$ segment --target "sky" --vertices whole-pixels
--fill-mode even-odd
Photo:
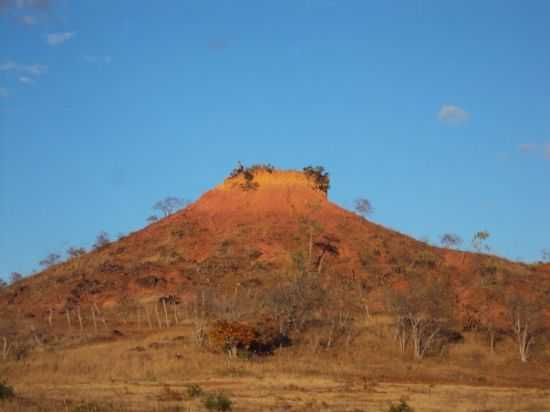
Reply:
[[[486,229],[491,235],[488,241],[494,254],[526,261],[541,260],[541,251],[550,245],[550,1],[454,1],[217,0],[137,1],[0,0],[0,277],[7,278],[12,271],[30,274],[48,253],[62,253],[70,246],[90,247],[99,231],[105,230],[113,237],[143,228],[155,202],[169,195],[194,200],[224,179],[239,160],[246,164],[271,163],[283,169],[322,164],[331,174],[330,200],[351,210],[355,198],[368,197],[375,207],[372,221],[436,244],[441,234],[452,231],[462,237],[467,250],[475,232]]]

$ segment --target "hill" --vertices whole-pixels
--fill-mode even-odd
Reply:
[[[196,299],[201,290],[212,289],[222,294],[239,289],[267,289],[303,272],[317,273],[327,285],[349,285],[346,302],[357,311],[367,303],[371,310],[384,310],[384,290],[406,286],[411,278],[446,279],[453,293],[458,317],[464,326],[481,322],[483,304],[490,298],[491,310],[503,313],[507,292],[521,290],[528,294],[550,289],[550,265],[530,265],[509,261],[495,256],[438,248],[381,226],[340,207],[328,199],[329,178],[322,169],[307,168],[302,171],[285,171],[266,166],[235,169],[223,183],[206,193],[191,205],[138,231],[83,255],[53,266],[13,285],[0,295],[0,305],[9,311],[23,313],[28,317],[45,317],[52,310],[61,313],[81,305],[95,304],[104,307],[112,307],[125,302],[152,302],[164,297],[187,301]]]

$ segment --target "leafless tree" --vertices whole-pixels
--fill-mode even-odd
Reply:
[[[10,275],[10,284],[14,284],[23,279],[23,275],[21,273],[17,272],[12,272]]]
[[[472,245],[475,250],[480,253],[484,251],[488,252],[491,248],[484,242],[490,237],[490,233],[488,231],[482,230],[484,231],[480,231],[475,234],[472,240]]]
[[[508,301],[509,315],[513,332],[518,348],[521,362],[527,362],[531,354],[531,350],[537,336],[541,334],[544,328],[544,320],[543,316],[544,306],[544,300],[537,299],[532,297],[528,298],[516,292]]]
[[[67,254],[71,259],[76,258],[78,258],[82,256],[86,253],[86,249],[82,247],[69,247],[67,250]]]
[[[102,231],[97,235],[96,240],[93,246],[94,249],[98,249],[107,245],[111,242],[110,241],[108,233],[104,231]]]
[[[153,223],[159,220],[158,216],[154,215],[151,215],[145,220],[149,223]]]
[[[451,233],[444,233],[440,238],[440,242],[442,246],[448,249],[453,249],[457,248],[462,244],[462,240],[458,235]]]
[[[407,290],[389,290],[388,295],[388,303],[389,309],[395,317],[396,336],[400,345],[400,349],[404,351],[409,340],[413,343],[414,357],[420,360],[431,349],[442,331],[452,319],[452,298],[449,294],[450,289],[445,281],[437,280],[428,281],[417,278],[410,281]]]
[[[339,251],[336,245],[339,241],[339,240],[331,236],[325,235],[322,240],[315,242],[314,245],[320,250],[320,254],[317,260],[317,272],[321,273],[323,266],[324,261],[327,256],[339,256]]]
[[[279,323],[279,328],[281,333],[286,333],[291,330],[298,332],[302,330],[306,324],[314,315],[316,311],[322,307],[326,299],[326,294],[321,286],[317,277],[313,275],[301,275],[289,283],[269,290],[266,299],[266,309],[269,315],[274,317]]]
[[[546,262],[550,262],[550,248],[545,248],[547,249],[543,249],[541,252],[542,261]]]
[[[40,265],[46,268],[47,268],[59,262],[61,256],[59,254],[55,253],[50,253],[50,254],[45,257],[47,258],[45,258],[39,262]]]
[[[354,202],[354,207],[357,213],[358,213],[364,217],[370,216],[374,211],[372,204],[369,199],[363,198],[357,198]]]
[[[176,197],[167,197],[157,202],[153,205],[153,209],[160,211],[163,215],[165,217],[170,215],[176,211],[186,206],[190,202],[182,198]]]

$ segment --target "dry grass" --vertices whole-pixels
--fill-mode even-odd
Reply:
[[[403,398],[417,411],[550,411],[550,397],[547,356],[543,354],[526,365],[519,362],[513,344],[505,339],[497,348],[497,355],[491,356],[482,339],[473,335],[466,335],[466,343],[451,346],[445,353],[430,357],[421,362],[413,361],[411,356],[401,354],[392,340],[387,318],[376,317],[361,326],[360,336],[350,345],[327,350],[315,345],[315,336],[308,336],[297,346],[278,350],[275,356],[250,360],[230,359],[226,356],[207,352],[196,347],[191,341],[192,325],[188,324],[160,331],[133,333],[115,339],[67,345],[57,344],[32,353],[25,361],[0,363],[0,376],[7,378],[18,394],[19,399],[10,403],[0,403],[0,411],[72,411],[79,402],[95,402],[107,411],[151,411],[202,410],[200,400],[188,399],[186,385],[194,383],[211,392],[224,391],[233,400],[238,411],[386,411],[391,403]]]

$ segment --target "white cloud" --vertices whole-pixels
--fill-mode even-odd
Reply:
[[[5,88],[0,88],[0,98],[4,98],[9,96],[8,90]]]
[[[440,121],[452,125],[457,125],[462,124],[466,122],[470,119],[471,115],[466,111],[460,107],[454,105],[444,104],[440,109],[438,113],[438,117]]]
[[[26,65],[17,63],[13,61],[8,61],[0,64],[0,71],[14,71],[18,73],[26,74],[34,76],[39,76],[46,73],[48,69],[48,66],[40,64],[32,64]]]
[[[31,84],[35,81],[31,78],[26,76],[20,76],[18,79],[19,82],[23,84]]]
[[[76,32],[61,32],[59,33],[51,33],[47,35],[47,43],[51,46],[56,46],[64,43],[69,40],[73,37],[75,36]]]

